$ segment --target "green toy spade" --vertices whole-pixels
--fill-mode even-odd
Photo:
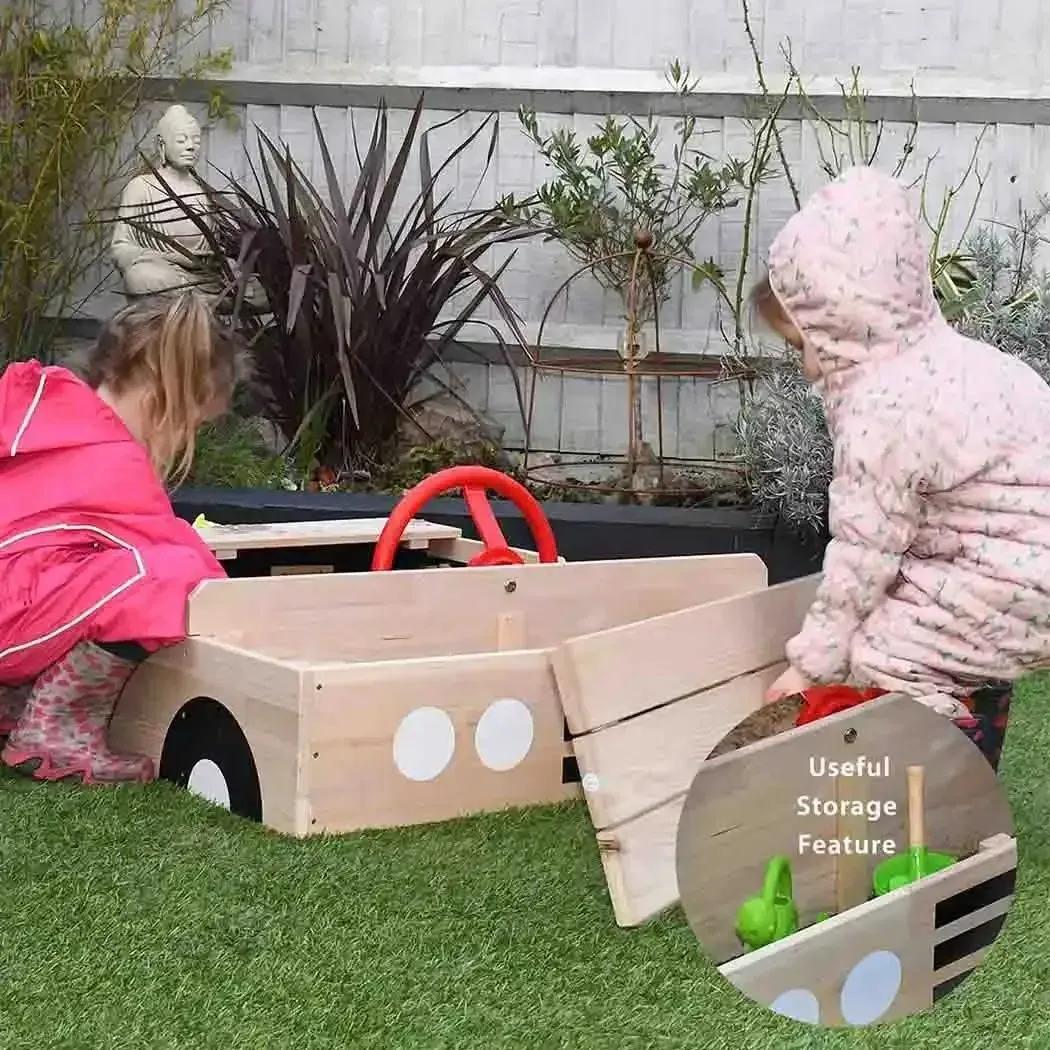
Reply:
[[[798,931],[799,925],[798,911],[793,900],[792,876],[789,860],[783,856],[775,856],[768,862],[762,895],[748,899],[739,908],[736,919],[736,935],[748,951],[765,947]]]
[[[894,891],[953,865],[956,861],[956,857],[928,850],[926,846],[924,800],[924,766],[917,765],[907,767],[908,801],[908,823],[909,851],[890,858],[877,866],[874,873],[874,892],[879,896]]]

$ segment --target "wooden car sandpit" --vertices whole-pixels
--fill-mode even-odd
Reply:
[[[636,927],[679,901],[675,838],[687,793],[702,764],[725,734],[761,705],[765,689],[783,669],[784,644],[799,626],[820,582],[816,575],[768,587],[766,566],[754,553],[567,563],[558,557],[551,528],[529,492],[499,471],[471,467],[441,472],[410,491],[388,519],[204,528],[215,550],[230,557],[250,548],[375,544],[370,572],[295,571],[206,582],[189,600],[187,641],[153,656],[135,673],[121,700],[110,731],[114,746],[150,754],[163,776],[276,831],[297,836],[419,824],[583,796],[589,808],[617,923]],[[772,1004],[790,988],[792,967],[779,964],[789,942],[721,963],[725,975],[760,1001]],[[943,894],[957,895],[992,878],[1012,879],[1017,857],[1012,837],[992,837],[969,866],[949,871]],[[461,487],[482,541],[415,517],[430,498]],[[484,490],[513,501],[535,537],[536,552],[508,548]],[[403,542],[439,564],[471,568],[467,572],[428,567],[389,571]],[[821,937],[842,956],[838,918],[797,934],[819,954]],[[918,894],[922,909],[936,909],[938,893],[918,884],[872,903]],[[984,953],[978,949],[949,975],[961,979]],[[745,764],[751,747],[711,763]],[[1004,912],[1012,893],[1012,882],[991,904]],[[773,755],[802,729],[768,742]]]

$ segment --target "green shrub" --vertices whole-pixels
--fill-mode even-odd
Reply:
[[[1050,201],[1043,198],[1036,209],[1022,214],[1020,221],[1014,229],[988,225],[978,228],[968,242],[968,251],[973,260],[976,277],[973,294],[967,308],[957,321],[959,330],[972,337],[989,343],[1023,360],[1050,383],[1050,282],[1045,272],[1037,270],[1034,259],[1041,240],[1041,230],[1050,211]]]
[[[213,487],[278,489],[287,487],[290,480],[290,471],[287,461],[268,450],[254,421],[231,414],[202,428],[199,434],[193,468],[184,483],[185,487]]]
[[[669,296],[673,279],[688,265],[700,283],[709,281],[721,287],[721,271],[713,260],[696,264],[693,250],[700,229],[709,218],[737,205],[746,182],[748,162],[730,158],[719,161],[699,147],[704,132],[697,117],[688,113],[685,106],[698,84],[677,60],[667,68],[666,77],[672,92],[683,101],[683,113],[674,126],[670,163],[660,158],[662,129],[658,118],[618,120],[610,116],[582,141],[570,128],[541,129],[535,111],[523,106],[519,111],[519,124],[553,174],[522,207],[522,214],[542,227],[609,290],[620,296],[625,316],[632,315],[636,328],[654,319]],[[635,256],[637,236],[646,233],[653,251],[645,256],[643,273]]]
[[[757,393],[746,401],[738,420],[738,435],[748,488],[756,504],[779,515],[785,524],[800,532],[822,530],[826,519],[828,486],[831,475],[832,446],[820,395],[803,376],[794,360],[765,365],[756,382]]]

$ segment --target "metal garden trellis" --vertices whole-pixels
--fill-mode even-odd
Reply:
[[[644,485],[647,499],[681,496],[695,492],[695,487],[683,488],[668,483],[663,414],[664,380],[712,378],[712,366],[676,359],[679,355],[662,353],[660,339],[660,298],[653,264],[676,264],[689,270],[697,265],[694,260],[655,251],[653,234],[646,229],[635,230],[633,248],[579,265],[555,290],[541,318],[534,353],[531,357],[526,412],[526,439],[520,470],[530,481],[555,490],[586,490],[603,494],[618,493],[636,503],[641,492],[637,484],[639,468],[647,464],[641,392],[644,380],[651,379],[656,385],[656,457],[657,485]],[[564,467],[621,467],[622,483],[585,482],[571,478],[557,481],[537,473],[550,471],[549,465],[529,467],[538,381],[545,373],[562,375],[569,374],[593,377],[625,377],[627,389],[627,429],[626,456],[620,459],[603,456],[577,459]],[[581,276],[617,260],[630,261],[630,275],[625,297],[625,326],[622,349],[618,356],[601,355],[544,356],[544,335],[554,303]],[[651,297],[653,338],[651,350],[643,346],[639,304],[646,290]],[[739,469],[719,461],[691,461],[706,471],[739,475]],[[750,373],[737,366],[726,378],[743,379]]]

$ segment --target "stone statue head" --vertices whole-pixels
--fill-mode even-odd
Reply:
[[[199,123],[185,107],[179,104],[173,104],[167,109],[157,124],[156,133],[156,143],[161,165],[168,165],[179,170],[188,170],[194,166],[200,155],[201,143],[201,128]]]

